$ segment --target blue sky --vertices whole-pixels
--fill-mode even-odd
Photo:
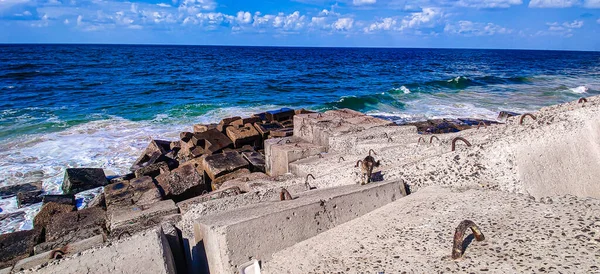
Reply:
[[[600,0],[341,0],[337,1],[315,0],[129,0],[0,0],[0,43],[113,43],[294,46],[404,47],[465,48],[507,48],[600,50]]]

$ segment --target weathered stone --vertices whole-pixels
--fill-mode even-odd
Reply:
[[[74,194],[83,191],[107,185],[108,181],[102,168],[68,168],[66,170],[63,182],[62,189],[65,194]]]
[[[153,178],[161,174],[169,172],[169,167],[168,163],[164,162],[158,162],[138,169],[134,172],[136,178],[144,177],[145,176],[149,176]]]
[[[218,124],[195,124],[193,128],[194,133],[199,133],[207,131],[211,129],[217,129]]]
[[[105,195],[104,193],[101,193],[94,198],[85,206],[89,208],[92,207],[97,207],[106,208],[106,204]]]
[[[204,158],[203,164],[203,168],[207,175],[213,180],[221,176],[239,169],[248,167],[248,162],[239,154],[235,152],[225,152],[227,153],[217,154],[211,155]]]
[[[75,195],[71,194],[65,194],[63,195],[44,195],[42,199],[42,201],[44,205],[51,202],[58,203],[58,204],[75,205]]]
[[[169,173],[162,174],[155,178],[158,184],[162,189],[165,196],[169,198],[182,199],[200,194],[205,188],[203,174],[196,168],[194,164],[188,162],[173,170]]]
[[[225,189],[221,189],[199,196],[177,203],[177,205],[182,214],[186,212],[195,205],[203,203],[207,201],[224,198],[225,197],[235,196],[242,193],[240,189],[236,187],[232,187]]]
[[[301,114],[307,114],[316,113],[313,111],[307,110],[303,108],[301,109],[299,109],[295,110],[295,113],[296,115]]]
[[[35,182],[31,183],[28,183],[8,186],[2,187],[0,189],[0,198],[4,198],[16,196],[18,193],[27,192],[40,192],[43,190],[42,187],[42,182]]]
[[[212,191],[213,190],[221,189],[220,188],[223,183],[227,181],[236,179],[244,176],[250,174],[249,170],[245,168],[241,169],[239,169],[231,173],[226,174],[215,179],[211,182]]]
[[[101,246],[104,242],[104,235],[98,235],[93,237],[76,242],[70,243],[68,245],[64,244],[57,244],[53,242],[45,242],[34,247],[34,252],[36,255],[22,260],[17,263],[14,268],[15,271],[20,271],[27,270],[54,260],[51,250],[56,249],[60,249],[63,253],[63,257],[82,252],[91,248]]]
[[[238,116],[234,117],[226,118],[224,118],[218,125],[216,129],[224,134],[227,127],[231,126],[231,122],[232,123],[237,120],[241,120],[242,118]]]
[[[220,151],[225,148],[232,146],[232,141],[225,135],[216,129],[212,129],[205,132],[194,134],[191,141],[194,146],[202,147],[207,153],[215,153]]]
[[[142,167],[164,160],[164,155],[170,150],[170,146],[171,142],[167,141],[159,140],[152,140],[148,146],[142,154],[134,163],[130,169],[132,172]]]
[[[181,132],[180,135],[180,140],[184,142],[188,142],[193,136],[193,133],[189,132]]]
[[[32,230],[22,231],[4,234],[0,235],[0,269],[14,265],[17,261],[30,256],[33,252],[33,247],[41,241],[41,229],[36,229]]]
[[[249,123],[250,124],[259,123],[263,121],[258,117],[252,116],[254,117],[245,118],[238,120],[233,121],[231,124],[232,126],[237,127],[241,127]]]
[[[131,179],[135,178],[135,174],[133,173],[129,173],[118,177],[113,178],[109,180],[110,184],[115,183],[131,180]]]
[[[286,120],[279,123],[285,128],[292,128],[294,127],[293,120]]]
[[[106,199],[106,203],[107,207],[118,206],[128,206],[136,204],[140,205],[152,203],[159,201],[162,199],[160,192],[154,183],[151,177],[145,176],[126,182],[108,185],[104,188],[104,192]]]
[[[250,164],[251,171],[256,172],[265,172],[265,157],[263,154],[256,152],[243,152],[242,155]]]
[[[129,190],[129,181],[113,184],[108,185],[104,187],[105,203],[107,207],[116,206],[125,206],[133,204],[131,198],[133,193]]]
[[[281,121],[288,120],[292,119],[295,114],[295,110],[288,108],[282,108],[278,110],[267,111],[266,114],[267,121],[271,122],[276,121]]]
[[[104,233],[106,222],[106,213],[102,208],[96,207],[87,208],[77,211],[59,214],[54,216],[46,227],[46,241],[54,241],[67,235],[73,239],[83,239]]]
[[[285,137],[293,136],[294,130],[293,128],[280,128],[282,129],[278,129],[272,130],[270,132],[270,137],[274,138],[278,138]]]
[[[110,238],[117,238],[121,237],[125,234],[133,235],[136,232],[147,229],[164,221],[176,221],[178,217],[178,208],[172,200],[166,200],[147,205],[136,206],[118,207],[109,210],[110,222]]]
[[[271,123],[255,123],[254,126],[259,133],[263,139],[267,139],[270,136],[270,132],[273,130],[280,129],[283,127],[278,123],[275,122]]]
[[[220,187],[222,189],[226,189],[234,187],[238,188],[244,193],[253,191],[253,187],[262,185],[262,182],[255,182],[258,181],[264,181],[269,179],[270,177],[264,173],[260,172],[253,172],[255,173],[248,174],[238,178],[224,182]]]
[[[173,141],[172,143],[171,141],[170,148],[172,150],[179,150],[181,149],[181,145],[182,141]]]
[[[246,124],[245,126],[237,128],[235,127],[230,127],[226,128],[227,136],[233,141],[235,149],[241,147],[244,145],[252,145],[256,143],[256,142],[260,140],[260,136],[257,130],[250,124]]]
[[[64,204],[53,202],[48,202],[43,205],[39,212],[34,219],[34,227],[40,229],[47,226],[55,215],[67,213],[76,210],[75,204]]]
[[[17,206],[20,208],[24,206],[33,204],[38,203],[42,201],[42,191],[36,191],[32,192],[21,192],[17,193]]]
[[[239,153],[246,152],[253,152],[255,151],[254,146],[249,145],[245,145],[239,148],[234,148],[236,149],[229,148],[223,149],[223,152],[235,152]]]
[[[190,151],[190,155],[192,158],[196,158],[202,156],[204,154],[206,154],[206,150],[202,147],[193,147],[195,148]]]

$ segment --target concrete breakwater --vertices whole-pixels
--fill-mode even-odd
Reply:
[[[600,163],[600,97],[591,97],[583,100],[545,108],[535,113],[520,116],[504,115],[503,124],[468,120],[444,121],[398,126],[388,121],[345,109],[318,113],[302,110],[281,109],[246,117],[224,118],[219,124],[195,125],[192,132],[182,132],[177,142],[153,140],[132,167],[130,174],[108,180],[101,169],[68,169],[63,185],[64,195],[39,197],[40,189],[33,184],[16,191],[22,203],[43,200],[44,205],[35,219],[33,230],[1,235],[2,253],[2,274],[29,271],[45,273],[78,273],[89,270],[95,273],[234,273],[256,259],[266,273],[381,272],[392,273],[404,271],[431,272],[493,271],[564,270],[577,266],[585,272],[598,271],[600,255],[600,188],[596,166]],[[452,237],[449,233],[464,219],[472,219],[487,237],[480,244],[492,246],[494,253],[478,248],[479,242],[463,245],[461,261],[454,261],[438,255],[451,253]],[[85,209],[75,211],[72,193],[102,186],[105,191]],[[516,224],[543,223],[545,216],[559,220],[553,228],[534,225],[535,229],[518,231],[531,243],[516,242],[502,229],[515,229]],[[529,208],[541,207],[546,215],[533,217],[535,210],[516,211],[502,206],[503,202]],[[539,257],[523,251],[528,245],[543,245]],[[421,248],[413,241],[423,241],[411,234],[418,226],[426,241]],[[403,244],[398,248],[391,245],[390,238]],[[398,219],[392,212],[401,212],[404,221]]]

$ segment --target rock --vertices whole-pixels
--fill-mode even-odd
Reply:
[[[226,128],[227,136],[233,141],[235,149],[243,146],[244,145],[253,145],[259,141],[260,141],[260,136],[257,130],[250,124],[246,124],[245,126],[237,128],[235,127],[230,127]]]
[[[211,129],[217,129],[218,124],[195,124],[193,128],[194,133],[199,133],[207,131]]]
[[[178,168],[173,170],[169,173],[162,174],[155,178],[157,182],[162,189],[165,197],[174,198],[178,200],[183,199],[201,194],[206,188],[202,172],[197,169],[193,162],[186,162]]]
[[[34,246],[40,242],[42,238],[41,235],[41,229],[35,229],[33,230],[22,231],[4,234],[0,235],[0,258],[0,269],[12,266],[18,261],[30,256],[33,252]]]
[[[216,129],[212,129],[201,133],[194,134],[191,140],[194,146],[198,146],[204,149],[205,152],[209,154],[218,152],[225,148],[230,147],[233,145],[232,141],[225,135]]]
[[[189,132],[182,132],[181,131],[180,136],[181,141],[186,142],[187,142],[193,137],[193,133]]]
[[[230,124],[237,120],[241,120],[242,118],[238,116],[235,117],[225,118],[218,124],[218,125],[216,129],[220,132],[225,133],[226,128],[230,126],[232,125]]]
[[[280,129],[283,127],[278,123],[255,123],[254,126],[257,130],[263,139],[267,139],[270,135],[270,132],[273,130]]]
[[[409,123],[406,125],[413,125],[417,127],[417,131],[421,134],[439,134],[457,132],[477,126],[481,122],[485,123],[486,125],[495,124],[498,122],[476,119],[433,119],[425,121]]]
[[[107,185],[108,181],[102,168],[68,168],[66,170],[63,182],[62,189],[65,194],[74,194],[83,191]]]
[[[77,211],[59,214],[55,215],[47,226],[46,229],[46,241],[55,241],[60,238],[68,235],[72,239],[85,239],[97,235],[103,234],[106,229],[106,213],[102,208],[96,207],[87,208]]]
[[[245,145],[240,148],[234,148],[236,149],[229,148],[223,149],[223,152],[235,152],[239,153],[246,152],[254,152],[255,150],[253,146],[249,145]]]
[[[258,117],[261,121],[267,121],[266,112],[262,112],[264,113],[259,113],[251,115],[254,117]]]
[[[43,191],[42,184],[42,182],[34,182],[32,183],[28,183],[8,186],[2,187],[0,189],[0,198],[4,199],[4,198],[16,196],[19,193],[33,192],[34,193]]]
[[[296,115],[301,114],[307,114],[316,113],[313,111],[307,110],[303,108],[301,109],[299,109],[295,110],[295,113]]]
[[[142,167],[159,162],[165,160],[163,155],[167,153],[170,149],[171,142],[167,141],[159,140],[152,140],[142,154],[134,163],[130,169],[132,172]]]
[[[47,226],[50,222],[53,216],[70,212],[76,210],[75,204],[65,204],[54,202],[48,202],[43,205],[39,212],[34,219],[34,227],[41,229]]]
[[[116,207],[109,210],[110,222],[110,238],[119,238],[126,234],[132,235],[136,232],[147,229],[166,221],[171,222],[177,221],[180,217],[178,213],[178,208],[172,200],[166,200],[147,205],[138,206]]]
[[[245,193],[253,191],[253,187],[257,186],[256,180],[268,180],[270,177],[264,173],[260,172],[253,172],[255,173],[248,174],[238,178],[224,182],[220,187],[222,189],[226,189],[236,187],[241,191]],[[259,186],[262,183],[258,183]]]
[[[256,152],[243,152],[242,155],[246,161],[247,160],[250,164],[250,168],[252,172],[261,172],[265,173],[265,157],[263,154]]]
[[[249,123],[250,124],[259,123],[263,121],[258,117],[252,116],[254,117],[245,118],[238,120],[233,121],[230,125],[231,125],[234,127],[241,127]]]
[[[168,164],[165,162],[159,162],[137,169],[134,173],[136,178],[144,177],[145,176],[149,176],[153,178],[161,174],[169,172],[170,169]]]
[[[200,196],[185,200],[181,202],[177,203],[177,206],[182,213],[182,215],[195,205],[203,203],[212,200],[238,195],[242,193],[239,188],[235,187],[231,187],[225,189],[225,188],[214,191]]]
[[[267,111],[266,114],[267,121],[271,122],[276,121],[281,121],[288,120],[292,119],[295,114],[295,110],[288,108],[282,108],[278,110]]]
[[[95,207],[106,208],[106,204],[105,195],[104,193],[100,193],[100,194],[93,198],[86,206],[88,208]]]
[[[71,194],[65,194],[63,195],[44,195],[42,199],[42,201],[44,205],[51,202],[60,204],[71,205],[75,205],[75,195]]]
[[[109,185],[104,188],[104,193],[106,200],[106,204],[107,208],[115,206],[122,206],[141,205],[153,203],[162,200],[162,196],[159,190],[154,183],[151,177],[145,176],[130,181]]]
[[[131,180],[131,179],[135,178],[135,174],[133,173],[129,173],[124,175],[110,179],[109,181],[111,184],[114,183]]]
[[[245,175],[249,175],[250,171],[245,168],[243,168],[219,177],[213,180],[211,183],[212,190],[216,190],[220,188],[223,183],[227,181],[232,180],[243,177]]]
[[[171,150],[179,150],[181,149],[181,145],[182,141],[174,141],[172,142],[171,142],[170,146],[169,146]]]
[[[248,167],[248,162],[239,154],[235,152],[225,152],[227,153],[217,154],[211,155],[204,158],[203,164],[203,168],[207,175],[213,180],[228,173],[232,172],[239,169]]]
[[[292,128],[294,127],[293,120],[286,120],[279,123],[285,128]]]
[[[278,138],[285,137],[293,136],[294,130],[293,128],[282,128],[278,129],[272,130],[270,132],[270,137],[274,138]]]
[[[38,203],[42,201],[42,191],[36,191],[32,192],[21,192],[17,193],[17,206],[20,208],[24,206],[33,204]]]

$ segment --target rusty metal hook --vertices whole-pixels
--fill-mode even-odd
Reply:
[[[453,139],[452,144],[452,151],[455,151],[456,140],[457,141],[459,140],[462,141],[469,147],[471,147],[472,146],[470,142],[469,142],[465,139],[461,137],[457,137]]]
[[[369,152],[369,156],[371,156],[371,153],[372,151],[374,155],[378,155],[377,154],[373,149],[370,149]]]
[[[484,128],[487,128],[487,124],[485,122],[481,121],[480,121],[477,127],[478,131],[483,124]]]
[[[423,141],[423,143],[426,143],[425,139],[423,137],[419,137],[417,144],[420,144],[421,141]]]
[[[322,154],[320,152],[318,155],[319,158],[324,158]]]
[[[361,165],[363,161],[362,160],[358,160],[355,167],[359,167],[359,163],[361,163]]]
[[[578,104],[585,103],[589,102],[588,101],[587,99],[582,97],[582,99],[581,97],[578,101]]]
[[[456,229],[455,232],[453,243],[452,255],[451,257],[455,260],[461,258],[464,252],[463,247],[463,239],[465,231],[469,228],[473,231],[474,236],[477,241],[481,241],[485,240],[485,236],[480,230],[478,226],[472,221],[468,220],[463,220]]]
[[[342,157],[339,157],[338,162],[339,164],[340,160],[342,161],[344,161],[346,160]]]
[[[288,138],[285,142],[285,144],[290,144],[291,142]]]
[[[437,139],[439,142],[439,138],[436,136],[431,136],[429,142],[431,144],[433,140],[433,138]]]
[[[282,188],[280,194],[280,201],[288,200],[292,200],[292,197],[288,190],[284,188]]]
[[[317,118],[322,118],[322,113],[318,112],[320,113],[317,113]]]
[[[387,132],[384,132],[383,137],[384,135],[384,137],[389,139],[391,137],[389,137]]]
[[[393,139],[391,137],[387,139],[389,143],[390,142],[393,142]]]
[[[64,257],[65,253],[62,249],[56,249],[51,251],[50,256],[51,259],[62,259]]]
[[[537,119],[534,115],[529,113],[524,113],[526,114],[521,115],[519,122],[519,125],[522,125],[525,117],[530,116],[533,120],[537,120]]]

